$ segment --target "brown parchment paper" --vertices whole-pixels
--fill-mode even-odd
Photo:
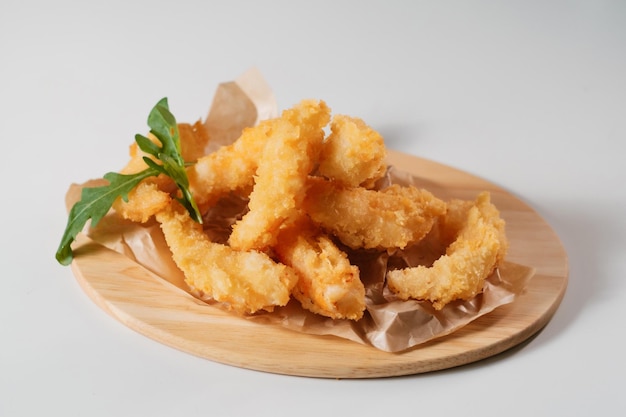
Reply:
[[[278,307],[274,311],[250,315],[245,318],[267,325],[279,325],[298,332],[319,335],[331,335],[369,345],[386,352],[400,352],[436,338],[449,334],[501,306],[512,302],[521,294],[534,273],[534,269],[505,261],[487,280],[483,292],[469,301],[452,302],[439,311],[434,310],[429,303],[414,301],[400,301],[385,288],[384,279],[391,259],[400,259],[407,264],[419,264],[421,255],[408,248],[397,253],[346,250],[352,263],[358,266],[366,289],[366,311],[363,318],[356,322],[349,320],[334,320],[304,310],[294,299],[286,307]],[[275,117],[278,113],[273,93],[257,70],[253,68],[234,81],[220,84],[217,89],[209,112],[204,123],[211,136],[211,144],[207,150],[212,151],[237,139],[244,127],[251,126],[266,118]],[[121,219],[112,211],[100,221],[97,227],[88,227],[85,232],[91,239],[126,256],[177,287],[189,292],[210,305],[221,306],[209,298],[196,292],[185,283],[183,274],[175,264],[158,224],[151,222],[140,224]],[[211,221],[206,231],[218,241],[223,240],[232,221],[245,207],[246,201],[234,197],[224,201],[210,213]],[[382,186],[392,183],[419,186],[419,179],[390,167]],[[98,179],[81,185],[72,185],[65,198],[69,208],[78,200],[83,187],[97,185]]]

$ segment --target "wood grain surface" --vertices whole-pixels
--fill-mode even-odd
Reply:
[[[506,260],[535,268],[536,272],[527,289],[514,303],[501,307],[452,334],[401,353],[387,353],[368,346],[335,337],[302,334],[275,326],[252,322],[207,305],[124,257],[82,236],[77,239],[72,270],[82,288],[95,303],[126,326],[161,343],[212,361],[254,370],[290,375],[329,378],[369,378],[399,376],[440,370],[474,362],[500,353],[525,341],[546,325],[560,304],[568,283],[568,265],[567,256],[559,239],[546,222],[529,206],[499,186],[456,169],[424,159],[389,150],[389,163],[421,178],[419,183],[441,198],[454,197],[472,199],[480,191],[487,190],[507,223],[507,232],[511,245]]]

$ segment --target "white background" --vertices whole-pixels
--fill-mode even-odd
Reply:
[[[488,416],[612,415],[626,407],[624,322],[626,301],[624,146],[626,132],[626,2],[622,1],[220,1],[53,1],[3,0],[0,6],[0,120],[2,199],[0,222],[0,416],[62,415],[118,416],[369,415],[450,415],[463,412]],[[560,308],[545,329],[527,344],[482,362],[441,372],[380,380],[326,380],[273,375],[213,363],[161,345],[123,326],[94,305],[78,286],[69,268],[58,265],[53,257],[65,225],[64,193],[70,183],[97,177],[124,164],[135,133],[145,133],[147,111],[164,95],[178,120],[192,122],[205,115],[218,83],[236,78],[250,67],[258,67],[274,90],[280,109],[306,98],[324,98],[334,111],[361,117],[384,135],[390,148],[442,162],[496,182],[534,207],[557,232],[570,258],[570,284]]]

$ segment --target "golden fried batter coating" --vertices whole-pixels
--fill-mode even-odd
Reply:
[[[204,211],[222,197],[232,192],[247,195],[254,183],[254,175],[258,166],[258,161],[269,137],[276,132],[277,126],[275,119],[262,121],[258,126],[244,129],[241,136],[232,144],[218,148],[215,152],[210,153],[198,159],[197,163],[187,169],[190,185],[190,190],[198,206]]]
[[[386,165],[385,161],[387,154],[383,138],[379,133],[370,127],[361,119],[343,115],[335,115],[331,122],[331,132],[324,143],[320,157],[319,174],[323,176],[334,180],[346,186],[363,186],[370,189],[377,180],[381,178],[386,172]]]
[[[128,195],[128,201],[125,201],[121,198],[116,199],[113,205],[113,209],[123,218],[136,222],[145,223],[153,216],[164,209],[170,204],[171,200],[170,194],[161,190],[158,183],[149,178],[137,185]]]
[[[455,224],[459,226],[457,238],[448,246],[445,254],[435,261],[431,267],[419,266],[389,271],[387,275],[387,286],[402,299],[414,299],[431,301],[435,309],[440,309],[450,302],[457,299],[469,300],[482,291],[485,279],[493,272],[499,261],[504,258],[508,245],[504,232],[505,224],[494,205],[490,201],[490,193],[482,192],[471,207],[459,202],[451,205],[450,220],[446,227],[450,233]],[[460,217],[464,217],[462,224],[458,225]]]
[[[298,300],[304,308],[312,312],[336,319],[344,319],[359,320],[363,315],[365,308],[365,288],[360,279],[359,269],[351,264],[345,252],[338,248],[335,244],[327,235],[321,234],[307,222],[301,221],[294,225],[281,231],[277,243],[274,248],[281,262],[292,267],[299,274],[299,279],[292,292],[293,297]]]
[[[174,261],[183,272],[187,283],[192,288],[198,290],[220,302],[225,303],[233,310],[240,313],[253,313],[261,310],[272,311],[274,307],[287,304],[293,287],[298,279],[295,271],[284,265],[275,262],[264,253],[255,251],[241,252],[222,244],[211,242],[203,231],[201,225],[191,219],[188,213],[181,205],[174,201],[171,205],[156,215],[156,219],[160,223],[167,243],[170,248]]]
[[[303,206],[313,221],[330,233],[336,236],[345,244],[353,249],[360,248],[374,249],[402,248],[423,238],[431,229],[437,217],[445,212],[446,204],[427,191],[422,189],[392,185],[380,191],[343,187],[337,183],[319,178],[309,177],[308,188]]]
[[[304,100],[292,109],[284,111],[280,118],[274,121],[275,128],[268,139],[258,164],[254,187],[249,197],[249,210],[233,227],[229,242],[232,247],[242,250],[254,249],[263,249],[275,243],[278,229],[285,221],[296,214],[304,195],[307,178],[317,162],[324,136],[323,128],[330,120],[330,110],[323,101]]]

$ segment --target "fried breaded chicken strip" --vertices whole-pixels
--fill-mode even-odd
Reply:
[[[493,272],[497,265],[505,256],[508,246],[505,234],[505,224],[496,208],[490,201],[490,193],[482,192],[471,207],[459,202],[450,205],[450,221],[442,227],[451,233],[455,226],[459,227],[456,238],[448,247],[445,254],[435,261],[431,267],[419,266],[389,271],[387,275],[387,284],[391,290],[404,300],[411,299],[426,300],[432,302],[435,309],[440,309],[453,300],[469,300],[482,291],[485,279]],[[461,217],[463,222],[459,224]]]
[[[254,175],[257,169],[259,160],[269,137],[277,132],[280,127],[276,119],[264,120],[257,126],[244,129],[240,137],[230,145],[221,147],[215,151],[198,159],[197,163],[190,167],[187,171],[190,184],[190,190],[202,213],[222,197],[232,192],[244,195],[248,194],[254,183]]]
[[[261,310],[272,311],[275,306],[283,306],[289,301],[291,292],[298,278],[294,270],[284,265],[277,263],[264,253],[256,251],[241,252],[222,244],[211,242],[203,231],[202,226],[193,220],[185,209],[174,200],[166,209],[156,214],[156,219],[160,223],[167,243],[170,248],[174,261],[183,272],[187,283],[193,289],[198,290],[219,302],[226,303],[230,309],[242,314],[256,312]]]
[[[275,128],[268,139],[258,164],[254,187],[249,197],[248,212],[233,227],[229,242],[232,247],[242,250],[254,249],[263,249],[275,243],[278,228],[288,219],[297,214],[300,204],[304,197],[307,178],[317,163],[324,136],[323,128],[330,121],[330,109],[323,101],[305,100],[294,107],[283,112],[280,118],[275,121]]]
[[[422,189],[392,185],[380,191],[369,190],[359,187],[344,187],[335,182],[313,177],[310,177],[307,183],[308,189],[302,206],[313,221],[331,234],[335,235],[345,244],[353,249],[362,248],[371,249],[402,248],[423,238],[431,229],[437,217],[445,212],[446,206],[444,202],[438,199],[431,193]]]
[[[323,176],[334,180],[346,186],[371,188],[377,180],[381,178],[386,172],[385,158],[387,154],[383,138],[379,133],[370,127],[362,119],[343,115],[335,115],[331,122],[331,132],[325,140],[320,157],[319,174]]]
[[[299,279],[292,292],[293,297],[298,300],[304,308],[312,312],[336,319],[345,319],[358,320],[362,318],[365,307],[365,288],[360,279],[359,269],[351,264],[345,252],[338,248],[328,236],[320,233],[302,216],[301,220],[281,231],[274,249],[281,262],[292,267],[298,273]]]
[[[145,223],[153,216],[167,207],[170,203],[172,199],[169,193],[161,190],[162,185],[154,178],[147,178],[136,186],[128,195],[128,201],[124,201],[122,198],[118,198],[113,204],[113,208],[122,218],[136,222]]]

